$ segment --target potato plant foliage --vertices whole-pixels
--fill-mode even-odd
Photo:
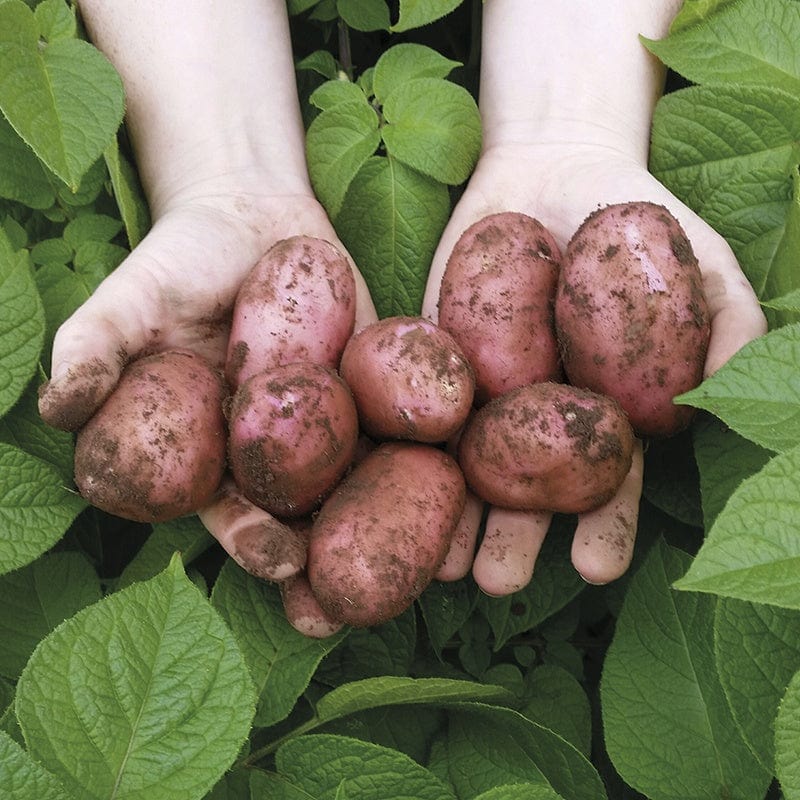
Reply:
[[[277,587],[243,573],[192,517],[151,525],[128,523],[88,506],[73,489],[71,436],[45,427],[36,413],[36,388],[46,376],[54,331],[141,239],[150,223],[124,133],[122,84],[108,61],[84,38],[74,8],[65,0],[3,0],[0,4],[0,779],[0,795],[16,799],[116,798],[245,800],[251,798],[380,798],[584,800],[643,797],[658,800],[800,798],[800,379],[800,2],[796,0],[687,0],[667,39],[643,43],[673,71],[668,91],[656,108],[650,168],[668,187],[726,237],[764,305],[771,329],[681,401],[701,410],[688,433],[648,449],[637,552],[628,576],[604,588],[583,585],[568,561],[573,518],[557,516],[529,587],[508,598],[483,597],[470,580],[432,585],[407,612],[380,627],[344,631],[321,641],[305,639],[285,623]],[[312,180],[341,237],[366,275],[381,315],[417,313],[433,248],[480,151],[480,124],[476,103],[480,0],[289,0]]]

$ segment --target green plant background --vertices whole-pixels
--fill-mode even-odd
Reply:
[[[648,449],[636,555],[629,574],[608,587],[585,586],[568,563],[572,518],[555,519],[530,586],[509,598],[486,598],[470,580],[432,585],[413,608],[385,625],[316,641],[301,637],[285,622],[277,589],[239,570],[193,517],[151,526],[125,522],[87,506],[72,488],[72,437],[45,427],[36,413],[36,387],[46,376],[52,334],[145,235],[149,222],[122,123],[124,93],[114,69],[85,39],[73,8],[64,0],[1,0],[0,5],[0,727],[0,794],[15,800],[99,798],[332,798],[628,799],[679,800],[800,798],[800,6],[798,0],[686,0],[668,38],[644,44],[670,68],[669,90],[656,108],[650,169],[676,194],[726,237],[765,307],[771,330],[682,400],[703,410],[689,433]],[[381,314],[417,313],[433,248],[480,151],[480,126],[476,104],[480,0],[288,0],[312,180],[337,230],[367,277]]]

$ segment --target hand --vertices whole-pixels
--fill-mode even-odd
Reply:
[[[442,237],[433,262],[422,313],[435,319],[440,284],[448,256],[463,230],[490,213],[513,210],[535,217],[550,230],[562,248],[590,212],[602,205],[633,200],[647,200],[667,206],[683,225],[699,259],[712,321],[712,335],[705,365],[706,376],[717,370],[740,347],[766,330],[765,321],[752,289],[725,240],[667,190],[636,159],[610,148],[575,144],[503,145],[486,150]],[[572,564],[587,582],[602,584],[618,578],[628,569],[633,552],[642,482],[642,444],[638,444],[628,476],[615,497],[602,508],[580,515],[572,546]],[[528,584],[552,515],[494,508],[489,511],[484,538],[471,566],[477,585],[490,595],[505,595]],[[472,525],[465,525],[439,576],[451,579],[467,572],[474,545],[480,513],[471,512]]]
[[[54,341],[51,379],[40,391],[40,412],[46,421],[62,429],[77,430],[114,388],[124,365],[141,354],[182,346],[201,354],[220,370],[224,364],[232,307],[241,281],[260,256],[276,241],[300,233],[327,239],[345,251],[320,205],[311,194],[289,197],[263,195],[241,190],[242,181],[227,189],[216,180],[213,191],[196,186],[177,195],[138,247],[58,331]],[[200,512],[201,519],[227,552],[251,574],[275,580],[286,576],[275,572],[275,553],[266,554],[275,524],[271,516],[250,503],[228,481],[215,502]],[[377,316],[362,278],[353,266],[357,281],[357,324],[372,322]],[[285,560],[298,563],[298,555]]]

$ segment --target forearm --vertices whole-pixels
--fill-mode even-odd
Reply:
[[[484,122],[486,148],[510,144],[580,142],[616,148],[641,161],[645,161],[653,106],[663,87],[663,69],[639,41],[639,34],[655,39],[664,36],[682,0],[485,0],[480,104]]]
[[[127,119],[142,180],[156,215],[169,205],[175,194],[186,189],[187,185],[252,174],[256,166],[260,180],[273,183],[267,189],[291,195],[309,191],[287,18],[284,0],[239,0],[231,4],[205,0],[80,0],[80,9],[93,42],[111,59],[122,77],[126,89]]]

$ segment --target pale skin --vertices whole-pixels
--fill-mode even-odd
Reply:
[[[432,265],[423,308],[424,315],[436,320],[439,288],[449,253],[465,228],[490,213],[511,210],[534,216],[551,231],[562,248],[586,216],[600,205],[633,200],[648,200],[667,206],[684,226],[699,259],[712,320],[712,334],[704,372],[711,375],[748,341],[766,332],[765,320],[755,296],[726,242],[646,171],[653,108],[663,89],[664,70],[640,42],[639,35],[662,39],[681,4],[678,0],[563,0],[485,0],[479,101],[483,123],[483,149],[476,169],[443,234]],[[601,584],[617,579],[628,568],[633,552],[642,482],[642,447],[638,444],[629,476],[608,505],[579,517],[572,548],[572,563],[586,581]],[[522,588],[531,579],[539,549],[549,526],[550,514],[490,509],[483,543],[471,567],[477,584],[490,595],[504,595]]]
[[[284,0],[238,0],[228,5],[206,0],[81,0],[79,7],[91,37],[120,71],[126,89],[127,123],[154,224],[148,236],[57,333],[53,347],[52,378],[39,404],[45,419],[63,418],[76,428],[114,386],[125,361],[141,353],[176,346],[193,348],[220,366],[224,358],[228,321],[235,294],[247,270],[276,241],[301,232],[341,244],[309,184]],[[706,369],[710,373],[765,327],[758,305],[725,242],[673,198],[645,171],[651,111],[662,82],[661,71],[637,40],[639,32],[658,39],[678,8],[676,0],[560,0],[485,0],[480,106],[484,117],[484,147],[477,169],[443,236],[433,264],[424,312],[435,318],[439,283],[447,256],[462,229],[491,211],[519,210],[540,218],[563,243],[591,209],[603,203],[636,198],[661,201],[675,212],[696,244],[714,317],[714,331]],[[510,515],[494,510],[473,568],[477,583],[490,594],[506,594],[529,581],[549,515]],[[608,518],[629,515],[632,526],[624,549],[609,550],[603,511],[582,518],[575,537],[573,563],[586,579],[605,583],[625,571],[633,548],[636,506],[641,489],[641,453]],[[216,503],[199,516],[228,551],[235,550],[234,522]],[[467,537],[448,561],[449,577],[469,571],[475,549]],[[357,327],[377,318],[365,284],[357,271]],[[91,390],[87,393],[86,365],[94,365]],[[249,507],[249,521],[261,512]]]

